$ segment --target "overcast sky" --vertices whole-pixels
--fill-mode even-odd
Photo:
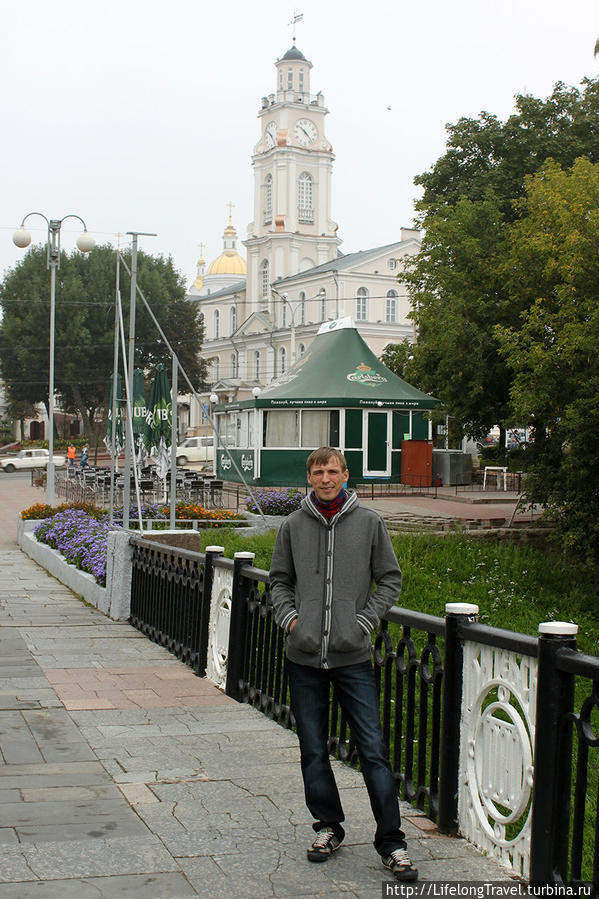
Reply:
[[[158,233],[158,238],[140,238],[142,249],[171,256],[189,282],[193,279],[201,241],[208,263],[220,253],[229,200],[234,203],[233,220],[241,240],[252,217],[253,178],[250,157],[259,136],[260,97],[276,90],[274,62],[290,48],[293,5],[274,0],[207,2],[201,0],[104,0],[96,4],[73,0],[1,1],[0,62],[3,85],[1,159],[0,274],[23,257],[12,243],[12,233],[27,212],[38,211],[53,219],[73,212],[83,217],[98,242],[116,243],[117,234],[133,230]],[[399,238],[399,228],[413,223],[414,176],[428,169],[445,149],[445,124],[486,110],[505,119],[511,112],[516,92],[546,97],[558,79],[571,86],[599,73],[592,51],[599,34],[599,0],[430,0],[422,4],[400,0],[297,0],[295,10],[305,15],[297,27],[297,45],[312,63],[311,91],[322,91],[330,113],[325,123],[334,151],[332,218],[339,223],[344,253],[392,242]],[[77,223],[64,223],[62,248],[71,250],[77,235]],[[36,242],[45,241],[45,226],[39,217],[28,224]]]

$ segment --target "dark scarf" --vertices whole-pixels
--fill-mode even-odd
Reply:
[[[327,502],[321,501],[318,500],[314,492],[312,492],[311,497],[314,504],[321,514],[329,520],[333,518],[340,510],[346,500],[348,495],[343,487],[339,494],[333,499]]]

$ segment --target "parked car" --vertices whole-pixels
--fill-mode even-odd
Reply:
[[[214,462],[214,436],[201,436],[199,437],[188,437],[177,447],[176,454],[176,458],[177,464],[183,466],[189,462],[201,463],[212,466]]]
[[[12,472],[16,470],[28,470],[36,468],[46,468],[49,460],[49,450],[41,448],[34,448],[21,450],[15,455],[0,459],[0,470],[7,472]],[[65,456],[53,454],[54,466],[59,468],[64,467],[66,461]]]

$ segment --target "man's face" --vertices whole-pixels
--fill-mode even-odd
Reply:
[[[334,457],[330,457],[325,464],[315,464],[307,476],[308,482],[313,488],[317,499],[322,502],[327,502],[335,499],[340,492],[344,482],[349,478],[349,473],[347,469],[342,469],[338,460]]]

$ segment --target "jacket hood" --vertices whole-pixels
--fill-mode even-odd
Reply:
[[[311,498],[312,492],[303,499],[299,509],[312,517],[315,518],[326,526],[337,519],[339,515],[344,515],[359,507],[359,501],[355,492],[351,490],[346,490],[347,498],[340,510],[330,521],[321,513]]]

